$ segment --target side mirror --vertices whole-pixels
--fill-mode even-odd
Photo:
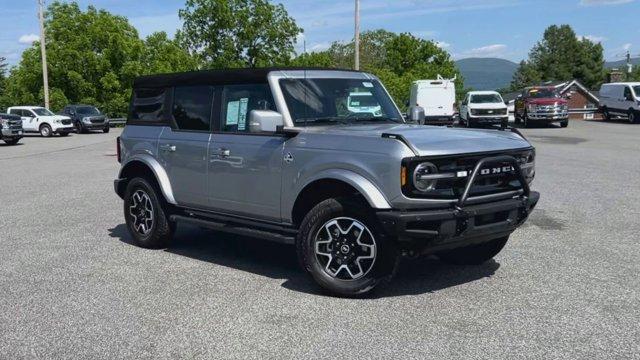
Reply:
[[[418,123],[423,123],[425,119],[425,112],[424,108],[420,107],[421,106],[411,107],[409,117],[410,121]]]
[[[249,128],[250,132],[276,132],[278,127],[284,126],[284,120],[283,116],[279,113],[274,111],[268,110],[252,110],[249,115]]]

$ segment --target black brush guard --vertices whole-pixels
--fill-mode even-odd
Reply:
[[[531,191],[529,186],[516,159],[510,155],[483,158],[477,163],[467,181],[462,195],[452,207],[445,209],[433,210],[382,211],[377,213],[379,219],[387,234],[397,238],[399,242],[404,244],[411,248],[420,248],[419,251],[425,253],[434,252],[488,241],[508,235],[524,222],[539,200],[539,193]],[[522,187],[522,193],[512,198],[479,204],[467,205],[470,192],[481,171],[486,165],[495,163],[508,164],[514,168],[516,176]]]

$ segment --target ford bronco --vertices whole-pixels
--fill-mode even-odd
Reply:
[[[459,129],[408,124],[380,81],[374,75],[352,71],[311,69],[246,69],[219,71],[207,71],[139,77],[135,82],[127,125],[116,143],[121,169],[114,183],[115,192],[124,200],[124,218],[134,242],[146,248],[168,247],[178,222],[295,245],[301,265],[321,287],[337,295],[350,296],[364,294],[390,279],[402,255],[434,254],[453,264],[480,264],[494,257],[506,244],[510,234],[525,221],[540,197],[529,186],[535,175],[535,149],[516,129],[490,130]],[[372,94],[366,101],[380,111],[360,111],[349,103],[355,93]]]

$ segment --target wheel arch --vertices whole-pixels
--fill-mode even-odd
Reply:
[[[134,157],[121,167],[118,177],[121,180],[120,185],[121,189],[118,189],[118,193],[122,198],[128,182],[128,180],[136,176],[141,176],[150,177],[150,180],[154,181],[157,185],[168,204],[177,205],[168,175],[162,166],[153,158],[150,156],[140,155]]]
[[[329,198],[336,197],[350,196],[361,197],[372,209],[390,209],[391,206],[381,191],[371,182],[362,176],[353,172],[345,170],[333,170],[319,174],[305,183],[298,192],[295,199],[289,211],[284,214],[290,214],[293,225],[299,225],[310,210],[319,203]]]

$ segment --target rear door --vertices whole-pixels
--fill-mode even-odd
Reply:
[[[268,84],[247,84],[243,85],[228,85],[223,88],[218,124],[213,134],[209,148],[209,205],[219,211],[273,221],[281,221],[280,206],[282,161],[285,137],[274,133],[254,133],[249,130],[249,113],[253,110],[276,110]]]
[[[176,202],[182,206],[200,208],[206,208],[208,204],[207,187],[208,165],[208,148],[211,135],[211,122],[215,92],[215,86],[178,86],[173,89],[173,96],[169,106],[171,126],[165,127],[160,136],[158,144],[158,156],[170,179]]]

